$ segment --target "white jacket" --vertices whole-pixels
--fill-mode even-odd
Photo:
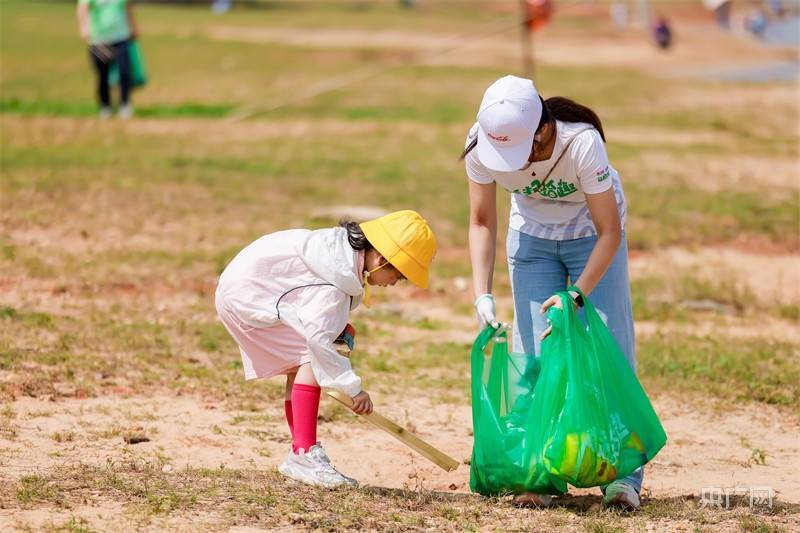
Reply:
[[[353,371],[349,359],[338,354],[332,344],[346,326],[350,312],[360,304],[364,290],[358,271],[358,253],[349,244],[345,228],[331,228],[312,231],[303,229],[288,230],[266,235],[244,248],[229,264],[220,277],[216,293],[227,309],[244,323],[255,328],[268,328],[279,323],[286,324],[307,339],[313,373],[320,386],[338,389],[353,397],[361,391],[361,380]]]

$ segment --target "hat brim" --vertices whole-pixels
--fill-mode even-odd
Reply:
[[[491,142],[483,128],[479,124],[478,131],[477,153],[480,161],[483,165],[491,170],[505,172],[518,171],[525,167],[531,152],[533,140],[535,132],[531,132],[530,135],[514,146],[499,148]]]

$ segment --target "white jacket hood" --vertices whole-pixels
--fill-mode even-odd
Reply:
[[[306,238],[297,245],[297,253],[308,269],[318,276],[350,296],[357,298],[363,296],[364,288],[358,272],[358,252],[349,245],[347,229],[340,227],[310,231]]]

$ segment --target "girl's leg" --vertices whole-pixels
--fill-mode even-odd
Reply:
[[[636,371],[635,341],[628,269],[627,245],[624,231],[622,241],[609,268],[589,297],[601,317],[622,349],[625,357],[632,369]],[[571,281],[577,280],[584,268],[596,241],[596,236],[562,242],[562,255],[567,265]],[[630,485],[639,493],[643,478],[643,470],[640,468],[622,481]]]
[[[291,398],[293,385],[296,377],[296,368],[293,372],[287,373],[286,379],[285,398],[284,407],[285,417],[293,439],[294,436],[292,404]]]
[[[319,407],[321,389],[317,383],[310,365],[306,363],[299,367],[291,390],[291,404],[293,423],[293,451],[298,454],[300,449],[307,451],[317,443],[317,419]]]
[[[558,241],[537,238],[509,229],[507,245],[508,264],[514,302],[515,314],[513,337],[513,349],[517,352],[540,355],[540,346],[539,335],[547,328],[546,319],[540,312],[541,304],[556,292],[566,287],[567,269],[558,256]]]

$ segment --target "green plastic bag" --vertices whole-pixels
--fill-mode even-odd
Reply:
[[[532,433],[529,428],[538,421],[533,410],[534,390],[540,369],[536,357],[515,353],[509,354],[506,331],[488,326],[478,336],[473,345],[471,355],[472,387],[472,402],[474,441],[470,472],[470,487],[472,491],[486,495],[528,492],[562,494],[568,489],[566,483],[550,474],[544,465],[540,443],[531,441]],[[491,357],[487,359],[484,351],[492,343]]]
[[[147,73],[143,54],[137,40],[128,40],[128,54],[130,63],[131,79],[131,86],[135,88],[144,86],[147,82]],[[108,77],[110,85],[119,85],[119,70],[115,61],[111,66],[109,72]]]
[[[540,414],[541,424],[530,426],[535,435],[533,440],[542,442],[544,465],[549,473],[577,487],[600,486],[628,475],[652,459],[666,443],[666,434],[645,393],[615,340],[588,298],[583,295],[585,324],[579,317],[567,292],[559,292],[563,309],[551,307],[547,315],[553,327],[551,334],[542,342],[541,359],[542,369],[534,396],[533,410]]]

